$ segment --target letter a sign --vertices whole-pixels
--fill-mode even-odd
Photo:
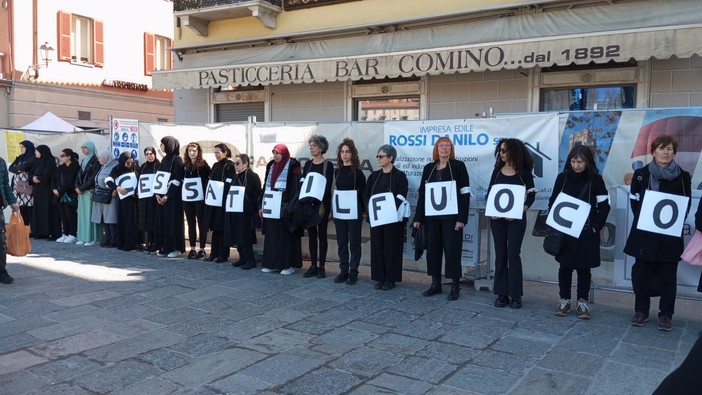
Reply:
[[[458,210],[456,188],[456,181],[445,181],[443,182],[434,182],[425,184],[425,215],[430,216],[453,215],[458,214]]]
[[[526,193],[526,189],[524,185],[503,184],[494,184],[490,190],[486,204],[485,216],[491,217],[521,219],[523,214],[523,210]]]
[[[566,234],[575,238],[579,238],[590,211],[591,205],[586,202],[561,192],[557,197],[549,212],[546,222],[546,224],[554,229]]]
[[[209,206],[218,207],[222,207],[224,200],[224,188],[225,184],[223,182],[214,180],[210,180],[208,183],[206,192],[205,193],[205,204]]]
[[[659,191],[648,190],[645,194],[641,207],[637,228],[641,230],[647,231],[659,234],[678,237],[682,235],[683,226],[689,198],[686,196],[657,192]]]

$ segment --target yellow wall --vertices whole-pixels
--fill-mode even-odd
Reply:
[[[187,27],[175,28],[176,46],[186,46],[203,43],[216,43],[289,34],[302,32],[355,26],[368,24],[383,25],[390,24],[400,20],[434,16],[475,12],[503,7],[517,3],[527,3],[527,1],[503,0],[433,0],[429,1],[403,0],[364,0],[354,2],[283,12],[277,16],[277,29],[266,29],[257,19],[250,17],[210,22],[208,37],[200,37]]]

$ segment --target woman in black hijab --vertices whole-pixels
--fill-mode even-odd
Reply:
[[[61,232],[56,199],[52,191],[51,185],[51,181],[57,167],[55,159],[51,152],[49,147],[45,145],[41,145],[36,148],[35,154],[36,158],[32,168],[32,178],[34,202],[33,214],[31,220],[31,229],[35,238],[48,238],[54,241],[61,236]]]
[[[33,197],[31,183],[32,178],[31,171],[34,163],[36,159],[35,154],[35,146],[31,141],[25,140],[20,143],[20,148],[21,154],[17,156],[9,167],[9,172],[14,173],[11,184],[20,209],[20,213],[23,218],[25,225],[30,225],[33,202]]]
[[[117,217],[117,227],[118,239],[117,248],[121,250],[128,251],[135,249],[138,237],[138,229],[136,224],[137,206],[137,200],[136,193],[123,198],[120,197],[127,195],[130,191],[120,185],[120,177],[132,173],[135,178],[138,179],[137,168],[130,152],[125,151],[120,154],[118,161],[118,165],[112,169],[108,178],[106,178],[105,183],[110,189],[114,189],[118,192],[115,198],[119,199]]]
[[[180,145],[178,140],[171,136],[166,136],[161,139],[160,149],[166,154],[158,171],[169,173],[167,185],[167,192],[163,194],[156,194],[155,199],[157,203],[155,225],[155,234],[156,242],[160,250],[159,255],[171,258],[175,258],[185,251],[183,214],[181,191],[181,186],[184,175],[184,167],[182,159],[179,154],[180,150]]]

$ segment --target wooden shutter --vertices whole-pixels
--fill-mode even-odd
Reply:
[[[98,20],[93,20],[93,30],[94,38],[93,36],[94,50],[94,65],[97,67],[104,67],[104,27],[103,22]]]
[[[71,61],[71,28],[72,14],[62,11],[58,11],[57,16],[58,37],[57,42],[57,61]]]
[[[150,33],[144,32],[144,75],[150,76],[152,71],[155,67],[155,35]]]
[[[167,51],[169,59],[168,60],[167,64],[169,65],[169,69],[172,70],[174,69],[173,55],[173,51],[172,50],[168,50],[170,51]],[[170,43],[170,47],[172,48],[174,44],[174,40],[171,39],[169,42]]]

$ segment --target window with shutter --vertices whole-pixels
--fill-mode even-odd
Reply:
[[[79,63],[91,64],[97,67],[104,67],[104,26],[102,21],[96,20],[64,11],[59,11],[57,15],[57,21],[58,35],[57,46],[58,60]]]
[[[94,34],[93,38],[94,46],[94,60],[93,64],[97,67],[104,67],[104,33],[103,22],[98,20],[94,20],[93,23],[94,28],[93,30]]]
[[[154,52],[155,42],[154,38],[154,34],[144,32],[144,74],[150,77],[152,69],[154,71],[154,59],[155,57]]]
[[[72,19],[72,14],[63,11],[59,11],[57,24],[58,28],[57,53],[57,57],[59,61],[71,61],[71,41]]]

